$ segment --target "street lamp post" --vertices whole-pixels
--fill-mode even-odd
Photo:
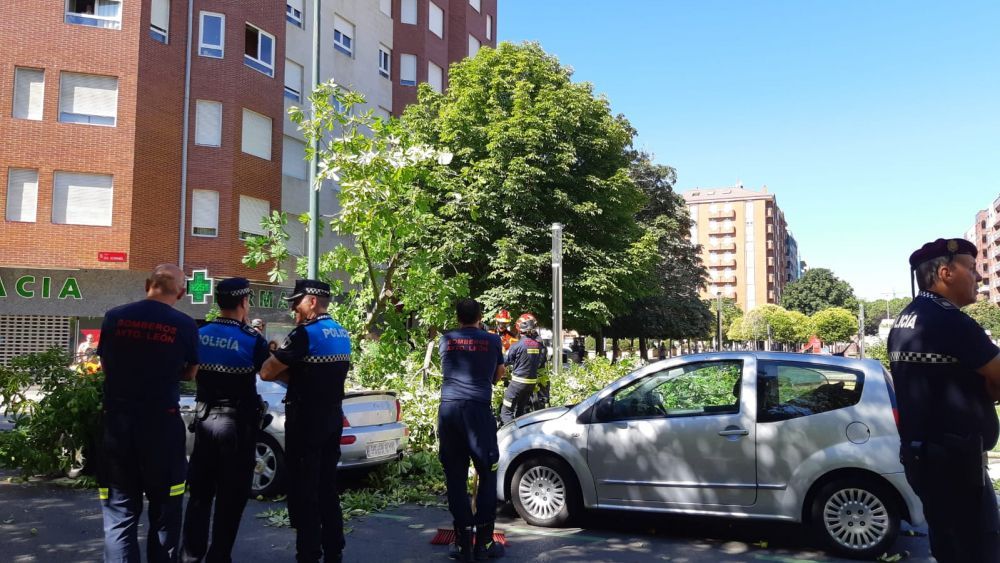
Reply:
[[[716,315],[717,319],[717,351],[722,351],[722,329],[721,306],[721,292],[717,292],[717,311]]]
[[[551,227],[552,233],[551,265],[552,269],[553,297],[553,356],[554,376],[558,379],[562,370],[562,310],[563,306],[562,299],[562,239],[563,225],[554,222]]]
[[[307,254],[308,260],[307,275],[308,279],[318,279],[319,200],[318,157],[319,142],[318,134],[314,134],[311,143],[311,156],[309,164],[308,184],[310,189],[309,202],[309,219],[307,243]],[[315,0],[312,21],[312,92],[319,85],[320,64],[320,42],[321,0]],[[314,118],[316,109],[312,107],[313,116]]]

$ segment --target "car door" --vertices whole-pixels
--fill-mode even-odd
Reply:
[[[755,410],[756,400],[753,356],[745,355],[735,359],[701,360],[673,366],[647,375],[615,391],[598,402],[588,432],[588,462],[595,480],[599,502],[603,504],[640,506],[675,505],[687,508],[716,505],[751,506],[756,500]]]

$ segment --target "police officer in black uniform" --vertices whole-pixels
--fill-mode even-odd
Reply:
[[[1000,397],[1000,352],[985,333],[984,329],[959,309],[974,302],[979,278],[975,268],[976,246],[962,239],[937,239],[913,253],[909,261],[921,291],[897,318],[887,341],[898,404],[901,457],[908,481],[921,499],[928,524],[932,554],[940,562],[1000,562],[1000,525],[995,494],[985,468],[985,452],[993,448],[998,438],[998,422],[993,403]]]
[[[518,329],[522,338],[510,346],[506,355],[505,363],[511,370],[512,374],[510,383],[504,394],[500,414],[501,424],[505,425],[524,412],[531,398],[532,393],[539,381],[537,372],[545,365],[546,355],[545,347],[538,339],[537,321],[532,315],[523,315],[518,321]]]
[[[104,519],[105,561],[140,562],[137,531],[145,494],[149,502],[147,538],[147,560],[151,562],[176,561],[179,546],[186,467],[184,425],[179,413],[179,380],[190,380],[198,370],[197,327],[192,318],[172,308],[185,294],[185,275],[176,265],[164,264],[156,267],[146,281],[146,299],[109,310],[104,317],[97,354],[101,357],[105,378],[103,389],[103,433],[98,466],[99,493]]]
[[[340,457],[340,441],[343,430],[342,404],[346,376],[350,366],[351,341],[347,331],[326,313],[331,297],[329,284],[314,280],[297,280],[292,296],[284,298],[290,301],[298,324],[262,367],[261,376],[263,380],[283,380],[288,382],[286,398],[286,467],[289,474],[288,504],[291,523],[296,530],[296,561],[318,562],[322,556],[327,563],[341,561],[344,540],[342,514],[336,480],[337,467]]]
[[[199,330],[199,369],[197,374],[196,417],[194,422],[195,442],[189,465],[187,485],[190,493],[183,528],[183,561],[229,562],[242,514],[250,492],[253,473],[255,439],[260,420],[259,397],[256,392],[256,374],[270,354],[267,343],[256,330],[245,323],[249,307],[250,286],[246,278],[228,278],[216,286],[215,299],[221,313]],[[209,522],[214,498],[215,503],[211,543],[209,547]]]

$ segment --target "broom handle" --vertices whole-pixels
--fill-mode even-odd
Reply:
[[[473,472],[474,472],[473,479],[472,493],[471,508],[473,514],[475,515],[477,511],[477,498],[479,483],[479,477],[478,473],[474,467]]]

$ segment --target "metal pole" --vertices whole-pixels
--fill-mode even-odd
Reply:
[[[190,105],[190,95],[193,30],[193,0],[188,0],[184,87],[182,138],[180,211],[178,268],[184,269],[186,258],[186,235],[187,223],[186,219],[187,211],[188,156]]]
[[[307,278],[312,279],[318,279],[319,199],[318,166],[319,132],[315,130],[311,143],[311,156],[309,166],[308,184],[310,189],[309,202],[309,224],[307,236],[307,253],[308,259]],[[320,30],[321,0],[315,0],[312,21],[312,91],[316,89],[319,83],[320,67],[320,47],[321,41]],[[315,108],[313,108],[314,116],[315,118]]]
[[[859,320],[859,357],[864,359],[865,355],[864,329],[865,323],[865,317],[864,302],[860,303]]]
[[[721,292],[717,292],[717,351],[722,351],[722,330],[721,307]]]
[[[551,261],[553,277],[553,357],[554,373],[555,377],[559,377],[562,370],[562,342],[563,338],[562,311],[563,307],[562,296],[562,224],[554,223],[551,228],[552,232],[552,250]]]

